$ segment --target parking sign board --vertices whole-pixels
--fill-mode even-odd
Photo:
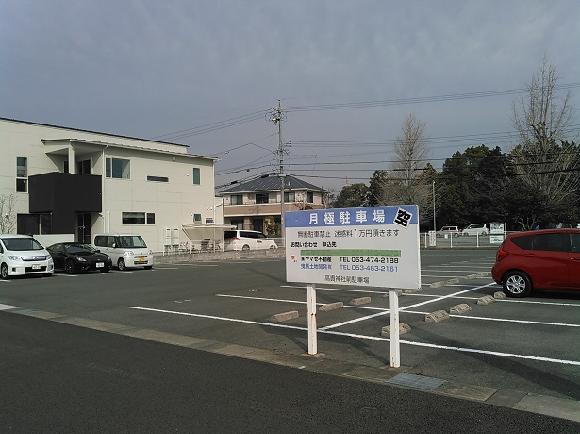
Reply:
[[[415,204],[383,207],[326,209],[289,212],[285,214],[286,238],[286,259],[287,281],[294,282],[405,289],[421,289],[419,222],[418,208]]]

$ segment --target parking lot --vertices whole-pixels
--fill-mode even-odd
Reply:
[[[401,361],[404,371],[452,380],[466,384],[517,390],[580,400],[580,293],[546,293],[523,299],[498,300],[486,306],[476,304],[476,299],[501,289],[489,278],[489,270],[494,261],[495,250],[476,250],[428,250],[422,252],[422,292],[403,294],[400,298],[400,321],[411,325],[411,331],[401,336]],[[73,317],[119,324],[119,331],[123,326],[147,329],[269,350],[277,354],[302,355],[306,350],[306,292],[304,286],[285,283],[285,262],[274,258],[230,260],[226,262],[185,262],[157,265],[154,269],[79,275],[58,274],[51,278],[21,278],[0,282],[0,308],[7,311],[33,309]],[[367,366],[380,367],[388,364],[388,338],[381,336],[381,328],[389,323],[387,289],[322,286],[318,288],[318,305],[342,301],[345,305],[341,309],[318,313],[319,351],[330,358]],[[425,323],[424,314],[462,303],[468,304],[472,310],[439,323]],[[301,317],[282,323],[273,323],[272,314],[298,309]],[[351,299],[370,295],[371,303],[353,307]]]

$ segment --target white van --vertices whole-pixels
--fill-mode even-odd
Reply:
[[[38,241],[29,236],[23,235],[7,235],[0,235],[0,278],[7,279],[13,276],[32,274],[40,274],[50,276],[54,274],[54,263],[51,256]]]
[[[278,247],[274,241],[270,239],[267,239],[265,235],[258,231],[248,230],[230,230],[224,232],[224,251],[243,251],[254,250],[277,249]]]
[[[94,248],[109,256],[113,266],[115,266],[121,271],[131,268],[142,267],[146,269],[152,269],[154,260],[153,252],[148,248],[141,236],[133,234],[98,234],[94,236]]]
[[[489,234],[489,230],[487,226],[487,224],[470,224],[465,228],[463,229],[462,234],[464,236],[484,236]]]

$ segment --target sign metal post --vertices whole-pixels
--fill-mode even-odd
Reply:
[[[389,304],[390,326],[390,367],[396,368],[400,367],[400,345],[399,314],[398,291],[390,289],[389,292]]]
[[[316,286],[313,284],[307,284],[307,317],[308,339],[308,355],[317,355],[317,331],[316,308]]]

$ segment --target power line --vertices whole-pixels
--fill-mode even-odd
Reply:
[[[163,138],[167,140],[176,140],[188,137],[215,131],[222,129],[255,121],[263,118],[264,114],[268,112],[268,109],[264,109],[230,118],[220,121],[203,124],[188,128],[167,133],[151,138],[154,139],[159,139]]]
[[[292,106],[288,108],[289,112],[326,110],[349,109],[358,109],[393,106],[434,102],[440,102],[501,96],[518,94],[528,92],[528,89],[522,88],[517,89],[512,89],[496,91],[481,91],[449,94],[421,97],[399,98],[376,100],[372,100],[331,104]],[[559,90],[568,90],[580,87],[580,82],[564,83],[555,87]]]

